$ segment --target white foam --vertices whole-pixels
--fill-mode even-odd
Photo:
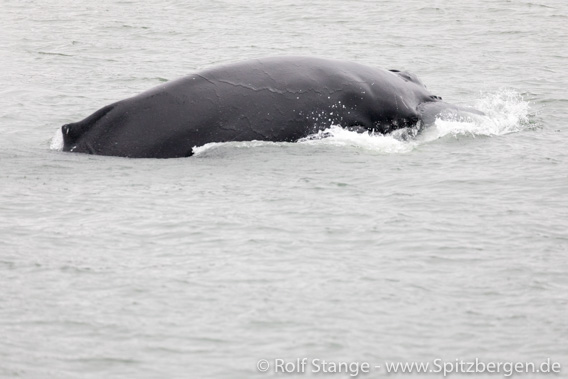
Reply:
[[[525,101],[520,94],[512,90],[501,90],[495,93],[483,94],[476,102],[474,107],[486,114],[482,116],[474,114],[466,118],[437,118],[435,124],[426,128],[421,133],[416,134],[418,128],[410,128],[400,129],[386,135],[370,133],[359,133],[347,131],[338,126],[333,126],[321,132],[303,139],[298,142],[309,144],[326,144],[340,146],[349,146],[382,153],[408,153],[418,146],[442,138],[448,138],[486,136],[495,136],[522,131],[533,127],[530,122],[530,111],[529,102]]]
[[[349,131],[338,125],[333,125],[329,128],[319,132],[306,138],[300,139],[298,142],[303,144],[343,146],[357,148],[370,151],[384,153],[403,153],[408,152],[414,149],[417,144],[413,141],[404,141],[401,137],[401,131],[385,135],[376,133],[358,133],[354,131]]]
[[[61,151],[63,148],[64,143],[63,141],[63,137],[62,133],[61,128],[58,128],[50,141],[50,149],[53,150],[57,150]]]
[[[435,125],[425,130],[417,139],[422,143],[426,143],[443,137],[450,136],[456,137],[461,136],[497,136],[522,131],[533,127],[530,122],[530,111],[529,102],[525,101],[521,95],[515,91],[511,90],[501,90],[492,94],[482,94],[482,97],[476,101],[475,108],[485,112],[484,116],[473,115],[466,119],[436,119]]]
[[[254,141],[230,142],[218,142],[208,143],[204,145],[200,146],[194,146],[192,150],[193,154],[197,156],[205,153],[216,148],[229,145],[233,147],[240,148],[251,148],[263,146],[285,144],[283,143],[279,143],[268,141],[264,141],[252,140]]]
[[[517,92],[513,90],[502,90],[494,94],[487,94],[477,101],[476,107],[486,113],[487,121],[482,125],[481,132],[487,135],[500,135],[522,131],[534,127],[530,122],[530,104]]]
[[[301,139],[297,142],[300,144],[308,145],[348,147],[382,153],[403,153],[411,151],[417,145],[415,141],[403,141],[401,135],[407,130],[399,130],[392,134],[386,135],[371,133],[359,133],[347,130],[338,125],[334,125],[317,133]],[[254,148],[264,146],[281,146],[290,144],[286,142],[279,142],[261,141],[253,140],[255,141],[238,142],[210,143],[200,146],[193,147],[193,152],[195,156],[203,155],[210,151],[220,147],[247,148]]]

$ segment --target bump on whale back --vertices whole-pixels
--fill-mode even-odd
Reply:
[[[389,71],[394,73],[406,81],[412,82],[425,88],[427,87],[420,81],[416,75],[410,72],[406,71],[402,71],[394,69],[390,69]]]
[[[75,145],[80,139],[84,135],[95,125],[97,121],[101,119],[114,108],[114,105],[109,105],[102,108],[91,115],[85,119],[76,123],[72,123],[64,125],[61,127],[64,143],[63,150],[67,151]]]

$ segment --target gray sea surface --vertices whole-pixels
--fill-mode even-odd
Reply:
[[[345,1],[255,0],[66,1],[0,0],[0,378],[151,378],[352,377],[353,372],[315,374],[314,359],[371,365],[370,371],[358,377],[387,377],[385,362],[472,362],[555,362],[562,366],[561,374],[532,373],[512,375],[525,378],[568,377],[568,3],[564,0]],[[291,143],[243,142],[199,146],[193,158],[164,160],[115,158],[60,152],[58,131],[62,124],[81,120],[103,106],[215,64],[273,55],[307,55],[349,60],[373,66],[412,71],[435,93],[448,102],[478,107],[488,115],[481,122],[442,121],[415,138],[358,134],[330,125],[330,137]],[[291,373],[274,373],[283,361]],[[441,377],[443,373],[432,372],[411,377]],[[459,371],[453,377],[472,377]],[[309,359],[304,369],[298,360]]]

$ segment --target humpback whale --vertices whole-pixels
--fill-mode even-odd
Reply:
[[[171,158],[192,156],[194,147],[213,142],[242,141],[252,140],[293,142],[335,125],[359,132],[388,133],[397,129],[416,126],[423,128],[431,124],[442,114],[483,114],[475,109],[458,107],[442,101],[441,97],[431,94],[417,77],[409,72],[376,68],[352,62],[312,57],[283,56],[263,58],[216,66],[158,86],[132,97],[107,105],[81,121],[62,125],[63,150],[80,153],[138,158]]]

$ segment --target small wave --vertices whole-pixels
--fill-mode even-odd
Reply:
[[[359,133],[347,130],[338,125],[333,125],[324,130],[301,139],[297,141],[298,144],[305,145],[348,147],[374,152],[383,153],[404,153],[413,150],[417,144],[414,140],[408,140],[407,135],[412,135],[415,133],[409,128],[398,130],[388,135],[384,135],[377,133]],[[271,146],[286,146],[291,144],[288,142],[281,142],[261,141],[253,140],[255,141],[210,143],[200,146],[195,146],[193,149],[194,156],[205,156],[213,150],[228,147],[240,149],[244,149]]]
[[[354,147],[369,151],[384,153],[403,153],[408,152],[414,149],[416,145],[415,141],[407,139],[406,134],[412,134],[413,129],[409,128],[401,129],[389,134],[384,135],[379,133],[359,133],[347,130],[338,125],[332,125],[331,127],[305,138],[300,139],[298,143],[307,144],[329,145],[343,147]]]
[[[271,146],[283,145],[287,143],[283,142],[262,141],[255,140],[251,141],[229,142],[216,142],[208,143],[204,145],[200,146],[194,146],[192,150],[194,156],[200,156],[204,155],[208,152],[215,149],[220,147],[229,146],[237,148],[253,148],[273,145]]]
[[[39,51],[38,54],[43,55],[61,56],[68,57],[72,57],[72,55],[62,53],[50,52]]]
[[[377,133],[359,133],[347,130],[338,125],[333,125],[326,129],[297,141],[298,144],[305,145],[349,147],[375,152],[384,153],[401,153],[408,152],[414,149],[417,144],[414,140],[408,140],[408,135],[414,135],[417,131],[410,128],[398,130],[388,135],[384,135]],[[286,142],[276,142],[252,140],[254,141],[236,142],[217,142],[193,147],[193,152],[194,156],[205,156],[214,149],[228,147],[240,149],[254,148],[272,146],[288,146],[292,143]]]

